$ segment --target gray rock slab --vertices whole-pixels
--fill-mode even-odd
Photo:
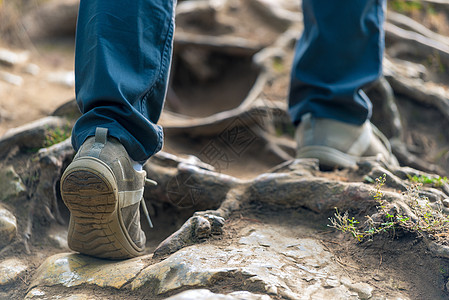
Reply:
[[[268,228],[261,224],[252,224],[230,243],[205,243],[193,245],[182,249],[162,260],[155,263],[149,255],[125,261],[112,261],[102,260],[71,253],[62,253],[48,258],[37,270],[29,289],[39,294],[39,288],[58,286],[69,288],[82,285],[93,285],[131,291],[138,293],[144,292],[149,299],[180,291],[184,291],[167,299],[173,300],[194,299],[259,299],[264,300],[273,298],[310,300],[315,299],[372,299],[377,291],[367,283],[348,277],[333,255],[317,239],[300,237],[295,230],[272,224]],[[211,287],[215,292],[222,288],[228,292],[224,294],[210,292]],[[38,295],[28,295],[39,300]]]
[[[17,280],[21,273],[25,271],[27,267],[24,263],[19,260],[15,258],[10,258],[0,262],[0,286],[9,284]]]
[[[49,257],[38,269],[35,274],[31,283],[30,287],[49,286],[61,285],[67,287],[78,286],[84,284],[96,285],[102,287],[111,287],[119,289],[138,274],[145,266],[143,261],[144,257],[137,258],[123,261],[112,261],[104,260],[72,253],[63,253]]]
[[[27,190],[23,183],[21,179],[15,171],[12,166],[8,166],[0,169],[0,201],[6,201],[17,197],[23,194]]]
[[[34,288],[29,291],[25,297],[25,299],[43,299],[41,298],[46,297],[46,293],[42,290],[38,288]]]
[[[52,295],[38,288],[35,288],[30,290],[24,298],[25,300],[30,299],[52,300],[85,300],[104,299],[108,299],[105,297],[100,297],[85,293],[80,293],[72,294],[68,296],[64,295]]]
[[[8,210],[0,205],[0,249],[8,245],[15,237],[17,233],[17,222],[15,216]]]
[[[175,253],[163,261],[147,267],[131,282],[131,288],[135,290],[144,287],[155,295],[158,295],[188,287],[197,288],[215,285],[233,285],[235,289],[247,289],[265,294],[278,296],[288,299],[361,299],[359,293],[343,284],[338,274],[342,273],[339,266],[333,261],[333,255],[324,248],[318,240],[304,238],[294,238],[283,235],[279,229],[268,228],[264,229],[259,228],[251,231],[239,240],[240,245],[223,247],[210,244],[201,244],[185,248]]]
[[[239,291],[228,294],[227,295],[214,293],[206,289],[196,289],[192,290],[189,290],[165,299],[168,300],[268,300],[273,299],[267,295],[254,294],[247,291]]]

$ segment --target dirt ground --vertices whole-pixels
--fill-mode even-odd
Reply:
[[[3,68],[1,69],[23,77],[23,84],[19,87],[0,80],[0,135],[3,135],[7,130],[30,122],[49,115],[58,107],[69,100],[75,98],[74,88],[58,83],[51,82],[48,77],[64,72],[73,71],[74,65],[74,40],[68,38],[55,41],[42,42],[38,44],[34,44],[28,48],[13,48],[11,49],[19,53],[23,51],[28,51],[30,55],[29,63],[36,64],[39,68],[39,73],[36,75],[27,74],[24,70],[25,66],[18,66],[14,68]],[[0,47],[7,48],[11,47],[3,42],[0,42]]]
[[[326,249],[334,255],[334,259],[341,266],[341,273],[334,275],[347,277],[356,282],[364,282],[375,288],[374,295],[383,299],[394,299],[397,294],[407,295],[411,299],[430,299],[434,300],[449,299],[446,284],[449,278],[449,262],[445,259],[438,258],[430,254],[424,242],[414,234],[398,233],[394,236],[377,236],[371,241],[358,243],[348,235],[337,232],[327,227],[329,223],[327,216],[317,214],[305,209],[291,209],[287,210],[279,207],[256,207],[248,206],[232,216],[225,225],[223,235],[209,239],[205,242],[222,247],[232,246],[238,247],[241,236],[247,233],[249,227],[275,225],[279,228],[284,228],[283,235],[298,238],[306,238],[319,239]],[[41,243],[33,242],[32,256],[19,252],[15,256],[26,260],[30,265],[29,270],[13,285],[7,286],[0,295],[9,295],[7,299],[23,299],[34,272],[45,258],[62,251],[45,242],[45,237],[39,235],[36,239],[40,239]],[[93,295],[94,299],[147,299],[144,290],[131,291],[110,289],[93,286],[80,286],[70,288],[54,287],[40,288],[49,295],[57,295],[61,297],[69,297],[74,294],[84,294]],[[147,244],[149,252],[176,227],[173,220],[166,226],[157,217],[154,221],[156,228],[165,228],[156,235],[152,235],[153,230],[145,229],[149,238]],[[225,294],[234,291],[240,284],[236,281],[234,285],[216,283],[218,284],[208,287],[212,292]],[[150,299],[163,299],[174,294],[169,293]],[[52,230],[64,232],[64,227],[54,227]],[[169,214],[173,217],[181,221],[181,215]],[[167,218],[167,214],[163,214],[160,218]],[[253,290],[257,293],[263,291]],[[272,299],[283,299],[275,297]]]

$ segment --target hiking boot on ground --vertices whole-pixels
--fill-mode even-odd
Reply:
[[[311,114],[307,114],[303,116],[300,124],[297,128],[295,138],[297,142],[297,158],[318,158],[321,166],[327,168],[347,167],[351,168],[355,167],[362,158],[381,155],[384,162],[393,166],[399,166],[397,160],[391,152],[390,144],[384,135],[373,125],[368,121],[359,126],[338,121],[331,119],[317,118],[313,118]]]
[[[68,234],[68,244],[71,249],[81,253],[101,258],[120,259],[135,257],[143,254],[146,238],[141,228],[139,206],[143,196],[146,172],[134,170],[132,162],[125,149],[118,140],[107,136],[107,128],[97,128],[95,136],[87,139],[77,153],[73,161],[67,168],[61,178],[61,194],[64,202],[71,212]]]

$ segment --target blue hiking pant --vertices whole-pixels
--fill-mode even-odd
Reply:
[[[83,115],[77,121],[72,132],[72,144],[77,151],[87,137],[95,135],[96,127],[108,128],[110,135],[119,139],[132,159],[142,163],[162,148],[163,132],[161,127],[156,124],[160,116],[166,92],[172,52],[172,43],[174,31],[174,11],[176,0],[134,0],[128,1],[106,0],[81,0],[80,5],[77,26],[75,58],[75,89],[77,102]]]
[[[174,10],[177,0],[141,0],[125,1],[103,0],[81,0],[77,26],[75,61],[75,88],[77,102],[83,114],[73,127],[72,142],[76,151],[88,136],[94,136],[96,127],[108,127],[110,135],[119,139],[133,159],[142,163],[161,148],[163,140],[162,128],[157,125],[165,97],[170,66],[174,28]],[[382,56],[384,45],[382,28],[384,0],[303,0],[305,30],[296,48],[289,97],[289,112],[294,123],[298,123],[303,115],[310,112],[317,117],[331,118],[360,125],[371,115],[371,102],[359,88],[377,79],[381,73]]]
[[[309,113],[318,118],[329,118],[348,123],[361,125],[372,116],[372,104],[361,88],[365,85],[378,79],[382,71],[382,62],[384,47],[384,33],[383,28],[385,0],[303,0],[304,31],[296,47],[292,69],[289,96],[289,113],[293,123],[298,124],[304,114]]]

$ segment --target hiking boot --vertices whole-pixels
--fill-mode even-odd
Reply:
[[[146,172],[134,170],[132,162],[125,149],[117,139],[107,136],[107,128],[97,128],[95,136],[87,139],[77,153],[73,161],[64,172],[61,179],[61,194],[64,202],[71,212],[68,234],[68,244],[71,249],[81,253],[101,258],[120,259],[135,257],[143,254],[146,238],[141,228],[139,206],[143,198],[143,194]]]
[[[300,124],[297,128],[295,138],[297,142],[297,158],[318,158],[321,166],[327,168],[349,167],[350,168],[355,167],[362,158],[381,155],[384,162],[389,165],[394,166],[399,166],[397,160],[391,152],[391,147],[386,137],[373,125],[368,121],[359,126],[338,121],[331,119],[317,118],[313,118],[311,114],[307,114],[303,116]]]

